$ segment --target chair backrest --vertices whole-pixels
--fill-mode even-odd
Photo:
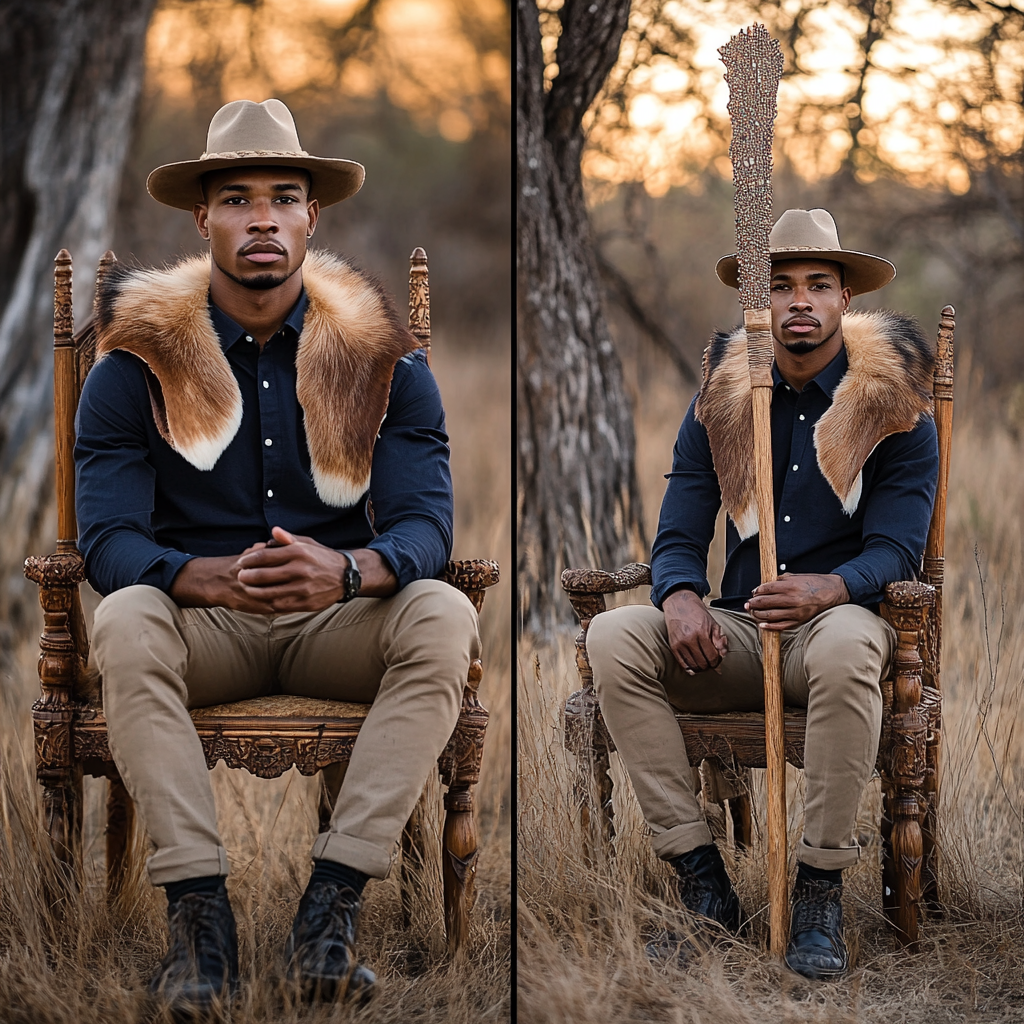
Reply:
[[[940,691],[942,613],[943,609],[944,545],[948,479],[950,464],[953,406],[953,345],[955,325],[955,311],[953,305],[943,307],[938,329],[936,358],[933,381],[934,413],[939,449],[939,471],[935,498],[921,571],[921,581],[935,587],[935,604],[927,613],[925,636],[925,653],[922,679],[924,686]]]
[[[96,338],[96,309],[79,332],[75,334],[72,300],[72,256],[63,248],[55,259],[54,308],[54,360],[55,462],[58,528],[57,551],[77,551],[77,522],[75,510],[75,478],[73,456],[75,437],[74,421],[84,381],[95,360]],[[429,276],[427,253],[422,247],[416,247],[410,255],[409,286],[409,328],[425,350],[427,361],[430,366],[431,344]],[[117,261],[114,253],[108,250],[100,259],[97,269],[97,297],[103,279]]]
[[[942,311],[938,331],[936,358],[933,381],[934,411],[939,450],[939,476],[922,569],[922,580],[941,590],[943,579],[944,541],[947,491],[950,461],[953,403],[953,344],[955,325],[955,311],[953,306],[947,304]]]

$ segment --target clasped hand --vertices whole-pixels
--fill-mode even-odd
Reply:
[[[849,601],[849,594],[843,578],[834,574],[785,574],[779,579],[756,588],[744,606],[761,629],[776,631],[797,628],[827,609]],[[702,671],[717,670],[728,651],[728,639],[698,594],[688,590],[680,590],[668,596],[663,603],[670,647],[679,664],[691,675]]]
[[[273,543],[260,542],[246,549],[241,555],[192,559],[183,566],[172,583],[170,595],[180,606],[208,607],[221,606],[235,610],[260,614],[277,614],[321,610],[342,599],[344,573],[349,563],[343,554],[319,543],[312,538],[293,534],[279,527],[273,527]],[[383,559],[372,549],[353,550],[363,581],[359,595],[382,597],[394,592],[398,582]]]

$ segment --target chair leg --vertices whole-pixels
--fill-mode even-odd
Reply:
[[[470,664],[459,720],[448,743],[438,759],[439,775],[447,790],[444,797],[445,818],[442,834],[442,874],[444,897],[446,934],[450,953],[456,952],[469,938],[470,911],[473,901],[473,887],[478,851],[478,835],[473,809],[472,787],[479,781],[487,723],[489,715],[478,699],[483,668],[478,658]]]
[[[400,888],[404,928],[410,928],[413,894],[416,888],[415,873],[422,871],[426,862],[426,848],[427,792],[425,788],[421,794],[413,811],[403,830],[401,838],[401,848],[402,852]]]
[[[318,831],[322,833],[328,831],[336,802],[348,766],[347,762],[330,764],[321,771],[318,807],[319,826]]]
[[[741,794],[730,798],[728,802],[734,830],[734,843],[737,851],[747,851],[751,849],[753,841],[753,830],[752,807],[749,795]]]
[[[107,883],[107,900],[112,903],[117,899],[130,872],[135,813],[134,804],[120,776],[109,779],[107,803],[106,844]]]
[[[937,842],[937,818],[940,800],[939,786],[942,742],[941,693],[933,689],[925,689],[923,702],[928,712],[928,733],[926,751],[927,774],[924,785],[925,811],[922,824],[923,844],[923,854],[921,878],[922,901],[931,914],[939,915],[943,912],[938,893],[938,879],[940,854]]]
[[[898,941],[912,950],[917,950],[923,850],[922,818],[926,804],[924,790],[927,774],[926,752],[929,714],[922,702],[922,661],[918,648],[926,609],[934,604],[934,591],[918,583],[891,584],[887,591],[890,620],[897,633],[897,645],[893,660],[892,711],[889,717],[883,775],[886,827],[891,829],[883,853],[889,862],[882,870],[886,888],[887,915],[895,928]]]
[[[600,848],[611,851],[611,843],[615,835],[613,793],[614,784],[609,772],[610,754],[614,747],[601,717],[592,687],[572,693],[567,701],[564,716],[565,745],[576,757],[576,766],[573,783],[573,803],[578,813],[584,839],[584,855],[589,864],[595,863]]]
[[[928,801],[922,823],[922,841],[921,896],[922,902],[932,914],[941,915],[943,911],[938,895],[938,864],[939,854],[936,840],[938,792],[935,792]]]
[[[896,884],[894,922],[899,942],[916,951],[918,937],[922,850],[921,812],[918,800],[914,794],[900,794],[893,799],[894,820],[890,848],[893,861],[893,872]]]
[[[446,933],[450,952],[455,952],[465,944],[469,936],[470,910],[473,900],[473,888],[478,852],[478,836],[473,808],[472,789],[470,785],[453,785],[445,795],[444,804],[446,812],[442,841],[442,864]]]
[[[737,769],[712,759],[706,759],[701,762],[699,771],[700,783],[706,806],[710,803],[719,804],[724,810],[727,802],[734,827],[734,842],[737,850],[748,850],[752,844],[752,813],[749,795],[749,770]]]
[[[69,894],[80,889],[83,810],[83,793],[82,770],[79,764],[58,770],[49,769],[39,771],[39,780],[42,786],[42,799],[44,827],[49,837],[59,870],[57,885],[46,895],[51,908],[61,914]]]
[[[898,905],[896,873],[896,866],[892,848],[893,816],[893,807],[894,791],[887,778],[883,773],[882,782],[882,815],[880,829],[882,852],[882,907],[887,923],[891,929],[896,929],[896,913]]]

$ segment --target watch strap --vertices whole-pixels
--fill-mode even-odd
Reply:
[[[341,550],[341,554],[345,556],[349,564],[343,574],[343,594],[341,602],[345,603],[358,595],[362,581],[357,562],[351,552],[346,550]]]

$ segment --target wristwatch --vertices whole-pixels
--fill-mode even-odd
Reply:
[[[339,553],[344,555],[348,561],[349,565],[344,571],[342,579],[343,587],[343,595],[341,599],[341,603],[347,602],[357,596],[361,587],[362,581],[356,560],[349,551],[343,550]]]

